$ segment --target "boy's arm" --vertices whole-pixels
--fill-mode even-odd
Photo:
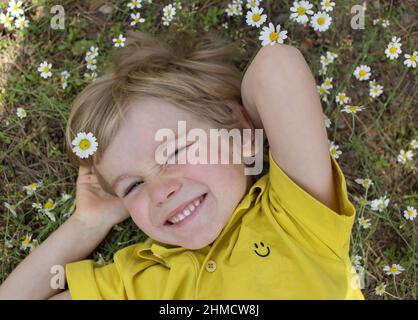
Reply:
[[[283,171],[298,185],[315,198],[338,213],[338,205],[336,199],[327,134],[323,119],[322,108],[316,88],[315,80],[302,54],[294,47],[286,45],[269,45],[261,48],[249,66],[244,75],[241,86],[242,100],[256,127],[262,126],[266,132],[273,158]]]
[[[110,230],[112,226],[103,226],[95,228],[87,226],[83,221],[73,214],[68,220],[53,233],[37,248],[27,256],[9,276],[0,287],[0,299],[46,299],[60,293],[61,289],[52,289],[50,284],[52,276],[56,275],[51,273],[51,267],[55,265],[61,265],[65,269],[65,264],[83,259],[91,253],[105,237]],[[68,291],[63,293],[53,298],[70,298]]]

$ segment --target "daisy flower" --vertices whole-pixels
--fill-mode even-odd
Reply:
[[[362,257],[358,255],[355,255],[355,256],[351,258],[351,261],[355,268],[358,269],[359,266],[361,266],[361,263]]]
[[[41,77],[46,79],[52,76],[52,72],[51,71],[52,65],[46,61],[43,61],[38,68],[38,72],[40,72]]]
[[[22,189],[26,191],[27,195],[31,195],[35,193],[34,192],[42,185],[41,181],[40,183],[33,183],[26,186],[23,186]]]
[[[400,153],[397,158],[397,161],[403,164],[407,162],[408,161],[412,160],[414,154],[413,153],[411,150],[406,151],[406,152],[402,149],[401,148]]]
[[[126,38],[121,34],[120,33],[118,37],[113,39],[112,41],[114,42],[114,46],[117,47],[124,47]]]
[[[29,234],[27,234],[21,244],[20,250],[26,250],[28,248],[32,247],[31,241],[32,235],[30,232]]]
[[[85,80],[89,81],[93,81],[97,76],[97,74],[94,70],[92,73],[84,73],[83,75],[85,79]]]
[[[331,25],[332,19],[327,13],[323,12],[316,12],[311,19],[311,23],[315,31],[323,32],[324,31],[328,30],[330,25]]]
[[[418,149],[418,140],[414,139],[410,142],[410,145],[409,143],[410,148],[414,149]]]
[[[247,0],[246,7],[248,9],[250,9],[255,8],[260,6],[260,0]]]
[[[22,8],[21,9],[22,4],[22,1],[16,1],[12,0],[9,2],[9,6],[7,10],[11,15],[11,16],[18,17],[24,14],[24,12]]]
[[[332,89],[333,87],[332,82],[333,78],[326,78],[323,83],[322,85],[327,89]]]
[[[225,9],[225,13],[226,12],[228,16],[233,16],[238,15],[238,9],[236,5],[234,4],[228,4],[227,8]]]
[[[21,119],[25,118],[27,116],[27,112],[25,111],[26,110],[20,107],[18,107],[17,110],[16,115],[17,113],[17,116]]]
[[[127,4],[128,9],[134,10],[135,8],[139,8],[138,9],[142,7],[141,1],[142,3],[142,1],[133,0],[131,1]]]
[[[139,12],[137,13],[133,13],[131,14],[132,22],[129,24],[132,26],[136,25],[137,23],[141,23],[145,22],[145,19],[140,17],[140,13]]]
[[[73,139],[72,144],[74,146],[72,150],[78,157],[83,158],[87,158],[91,155],[92,155],[96,152],[98,145],[98,144],[96,139],[91,132],[90,132],[86,134],[85,132],[81,132]]]
[[[9,13],[8,13],[5,15],[4,13],[0,13],[0,21],[4,26],[5,28],[10,29],[12,25],[13,17],[9,16]]]
[[[365,179],[359,178],[357,179],[355,179],[355,181],[356,183],[361,185],[366,189],[368,189],[372,184],[373,186],[373,182],[370,179],[366,178]]]
[[[173,4],[168,4],[170,5],[166,5],[163,9],[163,25],[169,25],[169,22],[172,21],[172,20],[176,13],[176,8],[171,5]]]
[[[380,284],[375,288],[375,294],[379,296],[382,296],[386,291],[385,292],[386,286],[385,282]]]
[[[86,55],[85,60],[87,63],[86,67],[88,68],[86,69],[92,70],[96,70],[97,68],[97,64],[96,66],[97,61],[96,60],[93,56],[89,55]]]
[[[369,84],[370,88],[369,89],[369,95],[373,98],[375,98],[379,96],[383,93],[383,86],[380,85],[375,82],[377,81],[370,81]]]
[[[330,128],[331,124],[331,120],[323,113],[324,123],[326,128]]]
[[[260,27],[266,20],[267,19],[267,15],[261,13],[265,10],[263,8],[255,7],[257,8],[252,8],[250,12],[249,10],[246,15],[246,21],[247,25],[252,26]]]
[[[282,44],[283,42],[287,37],[287,31],[285,30],[281,31],[280,32],[281,28],[280,24],[277,25],[275,30],[274,24],[270,22],[268,27],[264,26],[260,34],[259,39],[260,40],[262,40],[262,46],[271,45],[278,43],[278,44]]]
[[[50,197],[47,202],[44,204],[44,208],[42,208],[46,211],[50,211],[54,209],[56,205],[52,199]]]
[[[335,5],[335,3],[329,0],[322,0],[321,3],[321,9],[326,11],[327,12],[332,11]]]
[[[383,271],[388,275],[398,275],[403,271],[405,270],[401,265],[397,264],[392,264],[391,268],[389,265],[384,266]]]
[[[353,74],[358,80],[362,81],[369,80],[369,79],[371,75],[371,69],[369,66],[365,65],[360,65],[359,67],[358,65],[353,73]]]
[[[376,199],[372,200],[370,204],[371,208],[371,210],[376,211],[382,212],[384,208],[385,209],[388,206],[390,199],[387,199],[386,196],[383,196],[383,197]]]
[[[361,227],[363,227],[365,229],[369,228],[371,225],[370,220],[372,219],[365,219],[364,217],[360,217],[359,216],[358,221]]]
[[[322,99],[323,101],[327,101],[327,95],[331,94],[330,93],[328,89],[322,84],[319,87],[317,84],[317,90],[319,94],[319,95]]]
[[[418,57],[418,51],[414,51],[412,55],[406,54],[403,56],[407,59],[404,62],[405,65],[409,68],[416,68],[417,61]]]
[[[334,144],[334,142],[330,142],[332,143],[329,143],[329,151],[331,155],[332,156],[336,159],[340,158],[339,157],[342,153],[342,151],[338,150],[339,148],[339,146]]]
[[[338,56],[339,55],[335,53],[330,51],[327,51],[326,55],[321,55],[320,60],[322,66],[325,67],[332,63]]]
[[[398,58],[400,53],[402,53],[401,47],[402,45],[400,42],[400,38],[397,37],[393,37],[391,43],[390,41],[385,51],[386,56],[391,60],[396,59]]]
[[[295,21],[298,23],[302,24],[306,24],[309,20],[308,14],[309,15],[313,15],[314,12],[310,9],[314,6],[308,1],[294,1],[293,5],[290,9],[291,12],[290,19]]]
[[[28,27],[29,23],[29,22],[24,16],[20,16],[19,18],[18,16],[15,22],[15,27],[18,29],[23,29]]]
[[[363,106],[346,105],[342,110],[344,112],[354,114],[365,109]]]
[[[42,209],[42,205],[38,202],[34,202],[36,203],[32,203],[32,207],[39,210]]]
[[[99,48],[94,46],[91,46],[89,50],[87,51],[86,56],[91,56],[93,58],[97,57],[99,53]]]
[[[65,70],[61,72],[60,82],[62,86],[62,89],[65,90],[65,88],[66,88],[68,84],[67,83],[68,78],[70,77],[70,73],[66,70]]]
[[[404,215],[405,218],[411,220],[411,221],[415,219],[417,215],[417,211],[414,207],[410,206],[407,206],[407,209],[403,211]]]
[[[355,201],[359,203],[361,206],[365,206],[371,203],[369,202],[371,201],[366,200],[365,198],[361,197],[353,196],[355,197],[353,197]]]
[[[343,105],[349,103],[350,99],[349,96],[348,98],[344,92],[339,92],[336,97],[336,103],[341,104],[339,105]]]

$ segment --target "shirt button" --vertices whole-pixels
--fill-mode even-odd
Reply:
[[[209,272],[214,272],[216,269],[216,262],[213,260],[209,260],[206,265],[206,270]]]

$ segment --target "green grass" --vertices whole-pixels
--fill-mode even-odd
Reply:
[[[417,43],[413,1],[367,1],[366,30],[354,30],[350,28],[350,9],[357,1],[335,1],[338,5],[331,14],[333,21],[330,29],[322,34],[288,20],[289,9],[294,1],[265,1],[261,4],[268,16],[267,22],[280,23],[290,37],[284,42],[299,47],[308,62],[319,85],[327,77],[333,77],[333,87],[327,101],[323,101],[323,110],[332,123],[327,136],[338,145],[342,153],[338,160],[345,174],[350,199],[356,207],[358,216],[362,215],[371,220],[371,228],[363,229],[356,220],[351,239],[351,256],[360,255],[365,272],[363,291],[367,299],[417,299],[417,219],[410,221],[402,217],[406,206],[418,207],[417,155],[404,166],[395,160],[401,149],[407,150],[410,140],[418,139],[417,122],[416,69],[408,69],[403,64],[403,54],[413,52]],[[101,49],[97,58],[98,74],[104,67],[107,58],[114,50],[111,39],[131,28],[127,1],[110,1],[116,6],[110,15],[101,14],[86,2],[74,1],[63,1],[66,12],[65,30],[51,30],[49,24],[51,17],[49,9],[56,1],[31,1],[24,6],[31,25],[22,32],[5,30],[0,26],[0,187],[0,283],[29,252],[18,249],[27,232],[40,243],[67,218],[63,214],[69,211],[74,201],[77,170],[70,165],[64,151],[63,134],[72,101],[88,82],[83,79],[85,51],[93,44]],[[232,40],[240,39],[246,58],[241,65],[243,69],[260,45],[258,29],[246,25],[244,16],[228,17],[224,11],[227,2],[214,0],[183,1],[183,11],[178,12],[170,27],[163,26],[161,20],[163,3],[154,0],[153,5],[145,5],[140,14],[147,22],[133,28],[148,32],[175,32],[182,29],[207,30]],[[114,251],[146,238],[130,220],[116,226],[90,257],[96,260],[101,258],[106,262],[111,261]],[[360,82],[351,74],[359,64],[366,64],[372,67],[372,75],[384,88],[384,94],[372,100],[368,93],[368,81]],[[53,209],[58,220],[54,223],[31,206],[33,202],[45,203],[49,198],[58,201],[62,192],[70,193],[72,198]],[[353,103],[367,107],[355,116],[354,129],[351,115],[342,112],[335,102],[335,96],[341,90],[352,98]],[[369,205],[360,205],[353,197],[367,197],[370,201],[386,194],[390,200],[389,206],[381,212],[371,210]],[[401,37],[403,53],[396,61],[390,61],[383,53],[392,36]],[[328,49],[339,55],[335,63],[329,66],[326,76],[319,76],[320,58]],[[46,80],[41,78],[37,70],[40,63],[45,60],[53,64],[53,77]],[[393,263],[401,264],[406,270],[398,276],[387,276],[382,268]],[[21,186],[40,181],[44,182],[34,195],[28,196]],[[62,90],[59,81],[59,73],[67,69],[71,74],[67,90]],[[375,183],[367,192],[353,180],[369,177]],[[390,26],[386,28],[371,23],[374,18],[390,19]],[[380,296],[374,295],[374,288],[381,283],[386,283],[386,294]],[[27,110],[27,117],[21,120],[15,114],[19,106]],[[16,207],[16,218],[3,205],[4,201]],[[320,1],[312,1],[316,10]],[[4,11],[5,5],[0,3],[0,10]],[[227,21],[229,28],[221,27]],[[5,246],[6,240],[12,247]]]

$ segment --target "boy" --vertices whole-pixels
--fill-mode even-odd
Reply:
[[[187,41],[178,41],[178,46],[171,47],[140,33],[131,33],[132,40],[120,54],[115,70],[87,88],[75,101],[68,125],[67,141],[71,140],[75,132],[92,131],[99,141],[98,151],[92,159],[71,159],[80,166],[77,184],[76,211],[68,220],[21,263],[0,288],[0,297],[22,298],[87,299],[364,299],[357,285],[349,257],[349,240],[356,210],[348,199],[344,176],[336,160],[329,154],[327,136],[314,79],[302,55],[296,48],[285,45],[266,46],[260,49],[240,82],[242,106],[236,105],[237,76],[226,63],[227,51],[213,42],[205,42],[187,47]],[[269,143],[268,158],[270,167],[268,173],[255,181],[244,175],[245,166],[241,164],[185,164],[161,165],[155,162],[155,151],[160,145],[155,138],[159,128],[174,129],[180,120],[187,122],[189,128],[200,128],[207,132],[214,127],[231,128],[264,128]],[[114,262],[101,268],[91,260],[83,260],[103,239],[111,227],[129,216],[150,237],[147,241],[119,250],[114,256]],[[69,290],[61,292],[49,287],[51,265],[65,265]],[[252,156],[261,151],[244,142],[243,155]],[[125,121],[115,123],[120,110]],[[191,145],[176,149],[178,155]]]

